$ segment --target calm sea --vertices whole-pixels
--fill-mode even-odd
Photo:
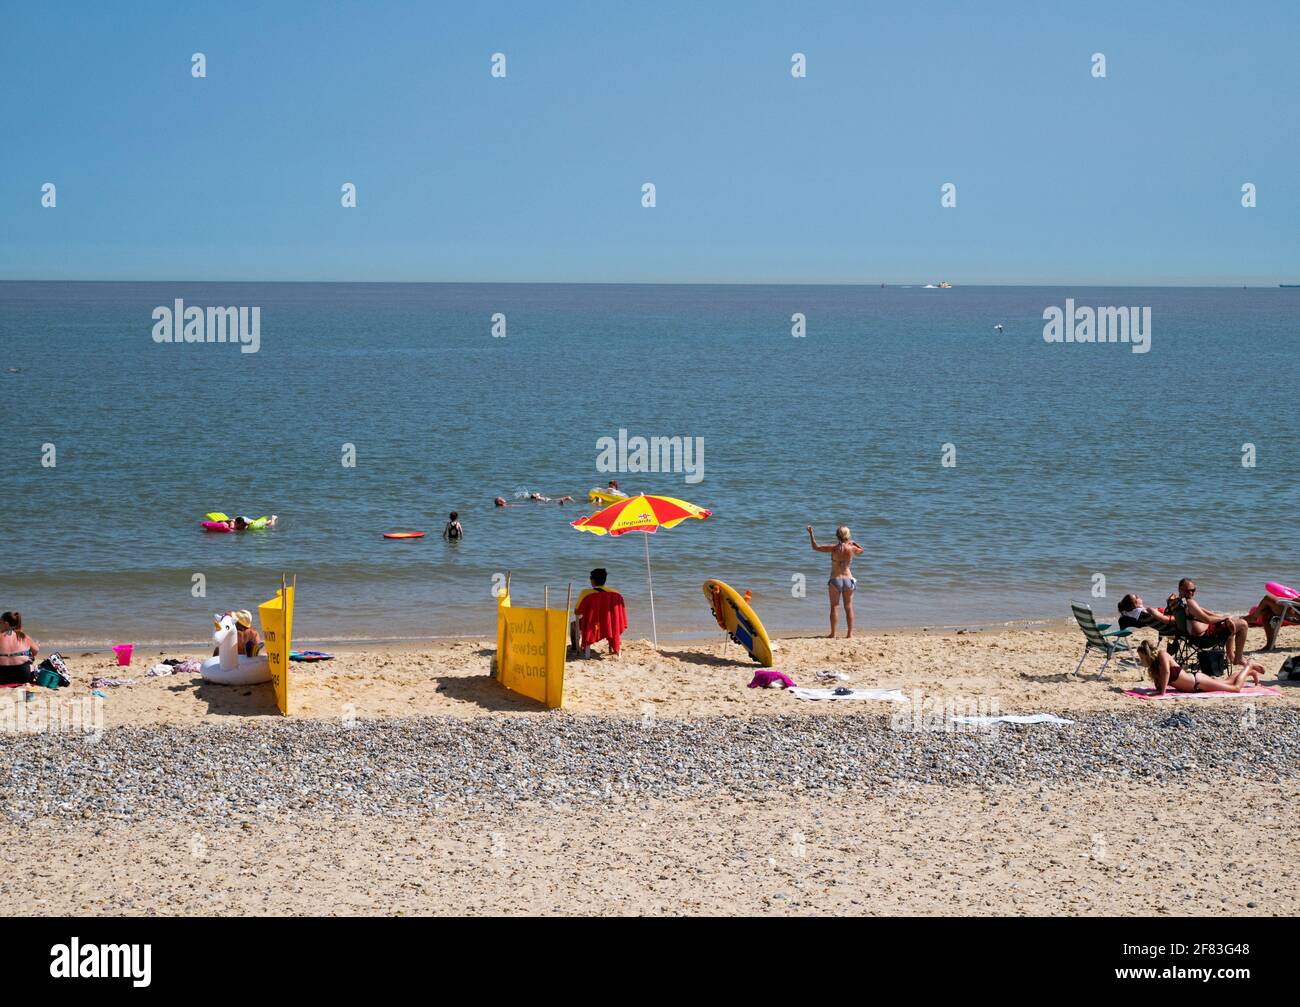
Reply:
[[[298,575],[297,637],[303,641],[489,634],[494,623],[493,575],[513,570],[515,602],[539,604],[548,584],[553,602],[600,564],[629,599],[633,635],[650,634],[642,535],[598,539],[568,526],[588,508],[584,491],[610,477],[596,468],[598,439],[611,435],[703,438],[703,479],[689,484],[684,473],[618,474],[624,487],[686,498],[715,512],[650,539],[660,636],[713,632],[700,583],[713,576],[754,592],[756,610],[774,632],[825,628],[827,561],[807,547],[805,524],[827,541],[844,522],[867,551],[855,564],[862,627],[1066,617],[1072,597],[1109,613],[1126,590],[1161,599],[1187,573],[1211,607],[1240,608],[1257,601],[1267,580],[1296,583],[1300,290],[769,286],[0,283],[0,372],[7,410],[0,481],[0,607],[19,609],[36,638],[50,644],[206,640],[211,611],[254,606],[272,595],[282,571]],[[235,345],[157,345],[151,336],[155,306],[259,306],[260,352],[243,355]],[[1079,305],[1151,307],[1152,346],[1046,344],[1042,311],[1070,297]],[[206,535],[198,523],[207,510],[280,515],[280,528],[266,534]],[[578,505],[494,509],[491,498],[530,491],[578,497]],[[450,510],[459,511],[467,538],[451,547],[437,536]],[[385,542],[382,531],[426,529],[417,543]],[[793,314],[806,316],[806,337],[791,337]],[[492,336],[493,315],[506,316],[506,337]],[[355,467],[344,466],[344,445],[355,445]]]

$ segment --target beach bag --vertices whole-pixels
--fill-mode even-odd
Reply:
[[[1279,675],[1279,680],[1300,680],[1300,655],[1287,658],[1280,668]]]
[[[37,668],[37,682],[50,688],[69,687],[71,683],[70,675],[62,655],[56,652],[47,657]],[[45,681],[40,681],[44,672]],[[57,684],[46,684],[51,681]]]
[[[1226,671],[1226,654],[1220,650],[1206,650],[1198,652],[1197,659],[1198,670],[1213,677],[1221,677]]]

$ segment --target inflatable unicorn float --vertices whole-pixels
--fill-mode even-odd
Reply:
[[[238,634],[234,616],[227,614],[214,616],[214,628],[213,638],[218,648],[218,656],[205,660],[201,667],[201,675],[204,680],[218,684],[233,685],[248,685],[270,682],[271,674],[267,655],[259,655],[250,658],[238,653]]]

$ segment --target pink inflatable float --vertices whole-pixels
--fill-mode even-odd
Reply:
[[[1268,582],[1266,585],[1266,591],[1271,595],[1277,598],[1288,600],[1300,598],[1300,592],[1290,587],[1274,582]]]

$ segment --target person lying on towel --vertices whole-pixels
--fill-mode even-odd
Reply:
[[[1173,661],[1168,652],[1147,640],[1138,645],[1136,653],[1154,684],[1156,695],[1163,695],[1170,689],[1181,692],[1221,692],[1240,693],[1245,686],[1258,685],[1264,671],[1263,666],[1251,661],[1244,666],[1240,666],[1226,679],[1217,679],[1198,672],[1189,672]]]
[[[621,634],[628,628],[624,600],[621,594],[606,587],[607,571],[603,568],[596,568],[590,572],[591,588],[583,590],[580,594],[575,607],[575,616],[570,625],[571,648],[576,652],[581,651],[583,657],[592,657],[592,645],[604,639],[609,642],[610,652],[616,655],[620,652]]]

